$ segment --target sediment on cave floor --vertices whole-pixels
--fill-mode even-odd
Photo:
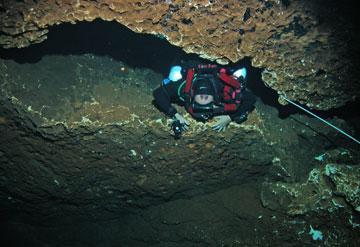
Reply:
[[[56,55],[43,57],[39,62],[30,64],[19,64],[11,60],[2,60],[0,69],[3,76],[2,91],[8,97],[21,104],[29,111],[40,116],[47,122],[65,122],[69,124],[83,122],[96,122],[100,124],[112,123],[129,120],[135,117],[144,118],[152,118],[157,112],[152,103],[152,91],[162,81],[162,76],[149,69],[132,68],[120,61],[107,57],[102,57],[89,54],[79,55],[62,56]]]

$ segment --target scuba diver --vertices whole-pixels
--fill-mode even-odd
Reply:
[[[231,68],[221,67],[215,64],[197,64],[194,66],[185,65],[180,66],[178,65],[171,67],[169,76],[163,80],[161,85],[153,91],[156,106],[169,117],[173,119],[172,128],[177,139],[182,132],[188,130],[189,126],[188,120],[180,114],[172,104],[173,103],[184,106],[187,112],[195,119],[204,122],[214,118],[218,121],[210,127],[217,131],[224,131],[230,122],[233,121],[239,124],[246,121],[248,113],[254,109],[255,97],[252,93],[245,88],[247,71],[245,67]]]

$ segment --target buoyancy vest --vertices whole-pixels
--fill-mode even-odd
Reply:
[[[221,68],[216,75],[212,73],[199,75],[195,74],[195,68],[191,68],[187,70],[186,81],[183,82],[178,91],[179,97],[182,93],[182,99],[185,103],[185,108],[194,118],[202,120],[206,120],[216,115],[221,115],[230,113],[236,111],[241,103],[241,92],[242,86],[240,82],[231,76],[226,73],[227,72],[225,68]],[[199,77],[207,77],[208,81],[211,83],[216,95],[214,95],[214,103],[211,108],[201,109],[195,109],[194,94],[193,87]],[[219,92],[217,84],[222,82],[224,84],[223,88],[223,92]],[[183,87],[185,83],[185,87]]]

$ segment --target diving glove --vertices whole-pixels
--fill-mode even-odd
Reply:
[[[229,115],[222,115],[214,118],[218,121],[213,125],[211,126],[213,130],[220,132],[221,131],[225,131],[226,127],[228,126],[231,121],[231,119]]]

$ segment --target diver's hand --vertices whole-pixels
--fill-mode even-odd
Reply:
[[[175,115],[175,119],[179,121],[182,126],[182,130],[186,130],[185,131],[189,129],[189,124],[188,120],[181,115],[182,114],[176,113]]]
[[[228,126],[231,121],[231,119],[229,115],[222,115],[214,118],[218,121],[213,125],[211,126],[213,130],[220,132],[221,131],[225,131],[226,127]]]

